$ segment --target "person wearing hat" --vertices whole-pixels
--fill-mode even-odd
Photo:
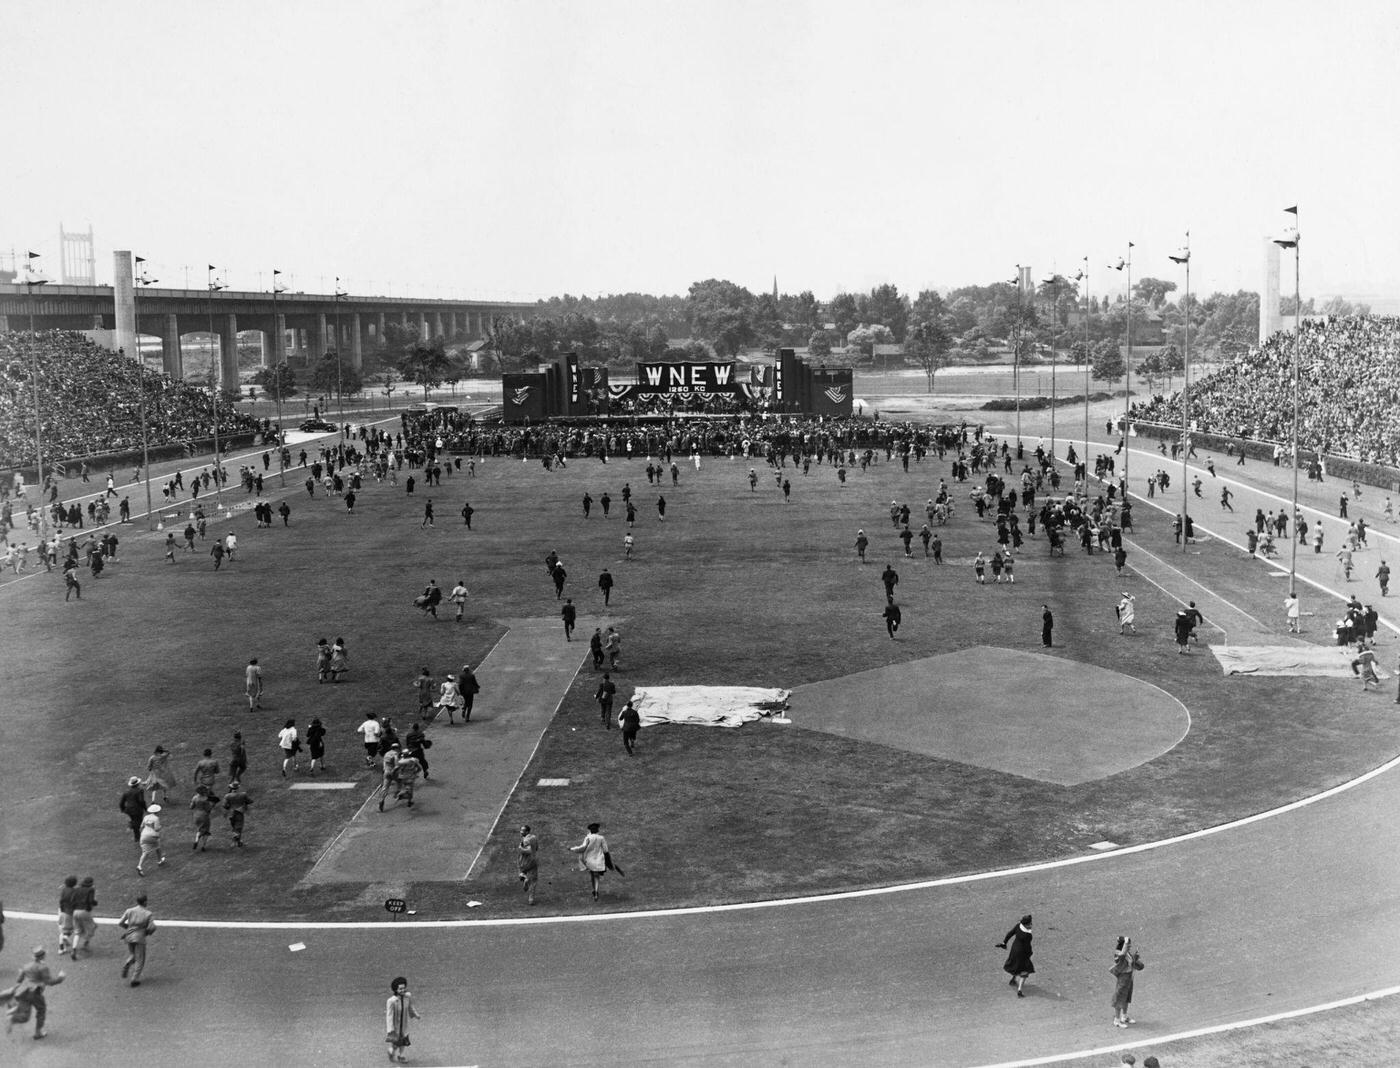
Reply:
[[[119,800],[119,810],[127,816],[134,841],[139,843],[141,821],[147,806],[145,789],[139,776],[131,776]]]
[[[135,899],[135,904],[126,910],[119,919],[118,925],[122,932],[121,937],[128,947],[128,956],[121,970],[122,979],[130,977],[130,987],[141,986],[141,978],[146,962],[146,942],[155,930],[152,911],[147,908],[147,898],[145,894],[138,894]]]
[[[379,794],[378,809],[382,814],[384,810],[384,803],[391,790],[397,788],[397,773],[400,756],[400,746],[398,742],[392,742],[382,757],[382,780]]]
[[[234,780],[229,783],[229,790],[222,800],[222,806],[228,817],[235,847],[243,847],[243,835],[247,810],[252,803],[252,799],[242,787],[238,780]]]
[[[1135,623],[1135,598],[1124,590],[1116,607],[1117,614],[1120,625],[1120,635],[1128,631],[1136,634]]]
[[[1024,997],[1023,989],[1025,981],[1035,970],[1032,960],[1032,915],[1026,914],[995,947],[1001,949],[1008,949],[1008,955],[1002,969],[1012,977],[1008,984],[1016,988],[1018,997]]]
[[[581,854],[579,861],[580,869],[588,872],[590,882],[591,894],[594,901],[599,900],[599,889],[600,881],[606,871],[606,858],[608,851],[608,845],[605,838],[600,832],[600,824],[595,822],[588,825],[588,833],[579,845],[570,847],[570,851]]]
[[[455,715],[457,710],[463,707],[464,702],[458,687],[456,676],[449,673],[441,685],[439,698],[436,705],[439,709],[445,710],[449,718],[449,725],[455,725]]]
[[[45,1027],[47,1008],[44,992],[47,987],[61,984],[67,976],[61,969],[56,975],[51,972],[46,961],[46,950],[40,946],[34,948],[32,961],[20,969],[12,996],[15,1002],[32,1010],[35,1021],[34,1039],[43,1039],[46,1035]],[[12,1009],[11,1022],[23,1022],[30,1014],[16,1015]]]
[[[138,840],[141,851],[137,867],[138,875],[144,877],[146,860],[153,855],[157,858],[157,866],[165,865],[166,859],[161,846],[161,836],[162,826],[159,817],[161,805],[153,804],[146,808],[146,813],[141,822]]]

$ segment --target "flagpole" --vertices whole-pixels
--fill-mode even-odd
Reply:
[[[1182,431],[1181,444],[1183,511],[1181,515],[1181,541],[1183,554],[1188,551],[1187,522],[1189,511],[1190,488],[1188,482],[1188,459],[1190,448],[1188,408],[1189,402],[1189,334],[1190,264],[1189,231],[1186,232],[1186,247],[1177,255],[1169,257],[1175,263],[1186,266],[1186,285],[1183,303],[1184,311],[1184,344],[1182,402]]]
[[[34,400],[36,457],[36,482],[39,501],[39,523],[38,534],[42,550],[47,534],[46,505],[44,498],[44,481],[42,451],[42,436],[37,335],[35,330],[33,286],[46,284],[47,279],[35,279],[32,260],[39,258],[41,254],[28,252],[25,268],[28,299],[29,318],[31,375],[33,384]]]
[[[1300,229],[1298,225],[1298,206],[1283,209],[1295,218],[1293,236],[1276,239],[1274,243],[1283,248],[1292,248],[1295,253],[1295,283],[1294,334],[1292,350],[1293,361],[1292,406],[1292,439],[1291,443],[1293,475],[1292,480],[1292,518],[1294,529],[1290,538],[1290,556],[1289,589],[1290,597],[1296,598],[1296,568],[1298,540],[1296,527],[1299,516],[1298,505],[1298,473],[1300,456],[1298,425],[1299,421],[1299,397],[1301,318],[1300,273]]]

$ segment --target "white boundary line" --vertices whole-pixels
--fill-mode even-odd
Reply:
[[[972,874],[940,878],[890,886],[827,893],[805,897],[612,913],[471,920],[373,921],[267,921],[161,919],[164,926],[194,929],[252,930],[343,930],[511,927],[587,923],[725,913],[827,903],[984,882],[1093,863],[1156,850],[1223,833],[1305,808],[1350,790],[1400,766],[1400,755],[1349,781],[1279,807],[1225,823],[1168,838],[1107,851]],[[13,918],[52,922],[52,912],[12,911],[7,915]],[[117,923],[113,918],[100,918],[95,922],[108,925]]]
[[[1175,1042],[1280,1022],[1387,998],[1400,993],[1400,987],[1393,986],[1335,1001],[1255,1018],[1154,1037],[1133,1042],[1035,1058],[981,1065],[976,1068],[1027,1068],[1070,1060],[1104,1056],[1128,1050],[1160,1046],[1166,1043]]]

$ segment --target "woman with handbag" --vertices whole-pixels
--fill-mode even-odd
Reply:
[[[396,977],[391,984],[391,994],[386,1004],[386,1042],[388,1046],[388,1061],[404,1063],[408,1059],[402,1051],[412,1043],[407,1032],[409,1019],[422,1019],[412,1004],[412,996],[407,990],[407,980],[403,977]]]
[[[1016,988],[1017,997],[1024,997],[1024,982],[1035,970],[1032,960],[1032,916],[1028,914],[1021,918],[1019,924],[1011,929],[996,948],[1008,950],[1008,955],[1002,969],[1012,977],[1008,984]]]
[[[600,824],[591,822],[588,826],[588,833],[579,845],[570,847],[570,851],[581,854],[579,861],[580,868],[588,873],[590,880],[591,894],[594,901],[599,900],[599,889],[600,881],[607,870],[608,844],[600,832]]]
[[[1128,1015],[1128,1007],[1131,1001],[1134,987],[1134,972],[1143,970],[1144,966],[1137,952],[1133,949],[1131,940],[1119,935],[1115,949],[1111,973],[1115,978],[1115,988],[1111,1004],[1115,1011],[1114,1026],[1125,1028],[1134,1022]]]

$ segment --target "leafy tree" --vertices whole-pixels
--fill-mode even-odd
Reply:
[[[654,324],[647,332],[646,337],[648,358],[655,359],[661,356],[669,347],[670,341],[666,331],[660,324]]]
[[[298,393],[294,371],[286,364],[278,364],[260,369],[252,380],[262,387],[266,395],[275,400],[283,400]]]
[[[1121,350],[1115,341],[1105,340],[1094,345],[1091,361],[1091,373],[1094,378],[1112,383],[1123,377],[1126,371],[1126,365]]]
[[[363,391],[363,382],[359,371],[349,364],[338,362],[335,352],[331,351],[318,362],[313,371],[311,384],[314,391],[327,395],[354,396]]]
[[[834,323],[834,329],[837,337],[845,337],[861,323],[856,298],[850,294],[843,293],[836,296],[828,305],[828,320]]]
[[[421,338],[421,333],[416,324],[405,324],[400,322],[386,321],[383,335],[381,339],[382,347],[394,358]]]
[[[873,349],[876,344],[888,344],[893,342],[893,333],[887,325],[878,324],[861,324],[847,335],[847,344],[858,349],[863,356],[869,358],[873,356]]]
[[[930,322],[920,322],[910,332],[905,344],[906,359],[914,359],[927,376],[929,394],[934,391],[936,372],[948,363],[947,355],[951,345],[951,335],[943,322],[936,319]]]
[[[920,292],[912,303],[909,313],[909,322],[915,324],[939,321],[949,314],[950,309],[942,297],[937,291],[929,289]],[[967,327],[960,329],[957,323],[945,323],[950,334],[961,334]]]
[[[771,294],[766,293],[758,296],[754,303],[752,314],[752,325],[754,336],[758,344],[767,352],[773,352],[781,345],[783,338],[782,324],[778,303]]]
[[[1365,317],[1370,315],[1370,306],[1363,303],[1354,305],[1340,296],[1335,296],[1322,305],[1321,314],[1336,317]]]
[[[403,376],[423,388],[425,403],[431,390],[444,382],[451,369],[451,362],[445,351],[442,338],[435,338],[429,341],[418,341],[401,355],[397,363],[398,369]]]
[[[378,381],[386,398],[392,407],[392,394],[397,389],[395,376],[392,372],[386,371],[376,376],[376,381]]]
[[[1290,317],[1294,316],[1294,309],[1296,305],[1294,294],[1288,294],[1281,297],[1280,302],[1282,316]],[[1306,316],[1316,314],[1314,298],[1309,298],[1302,303],[1302,314]]]
[[[899,292],[896,286],[887,283],[873,288],[865,304],[863,320],[872,324],[881,324],[889,328],[895,341],[902,342],[906,336],[909,311],[908,302]]]
[[[1136,296],[1155,309],[1160,308],[1164,302],[1167,294],[1176,291],[1177,283],[1170,281],[1149,277],[1141,279],[1135,283],[1133,289]]]
[[[832,353],[832,337],[825,329],[817,329],[811,334],[807,344],[809,356],[815,359],[827,359]]]
[[[746,289],[726,280],[711,279],[691,285],[687,301],[687,310],[692,336],[710,342],[718,356],[736,355],[754,340],[753,316],[754,296]]]
[[[809,289],[794,296],[785,295],[780,301],[780,308],[785,322],[791,324],[796,337],[809,336],[811,332],[822,328],[823,324],[821,306]]]

